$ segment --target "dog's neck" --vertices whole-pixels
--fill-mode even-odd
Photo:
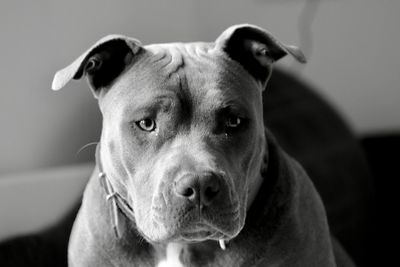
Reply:
[[[184,246],[183,244],[175,243],[170,243],[166,246],[165,253],[165,258],[158,262],[157,267],[184,267],[184,266],[181,261],[181,256],[184,250]]]

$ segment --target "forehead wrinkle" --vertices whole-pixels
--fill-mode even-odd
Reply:
[[[190,62],[192,66],[198,64],[202,62],[212,62],[213,55],[210,54],[210,51],[213,46],[211,43],[198,42],[194,43],[178,43],[158,44],[148,45],[144,47],[149,51],[153,58],[152,62],[157,63],[158,67],[166,70],[167,74],[171,75],[175,73],[186,65],[186,61]]]
[[[161,72],[168,77],[170,77],[179,70],[184,67],[184,59],[181,50],[182,50],[179,45],[170,45],[166,44],[164,45],[155,45],[147,46],[147,48],[150,52],[150,58],[153,68]]]

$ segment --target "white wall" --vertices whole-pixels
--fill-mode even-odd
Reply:
[[[396,105],[400,98],[400,53],[399,18],[400,1],[392,0],[327,0],[315,5],[319,1],[309,0],[315,4],[306,12],[316,11],[314,20],[308,15],[304,21],[312,21],[312,46],[298,31],[299,18],[304,10],[305,0],[251,0],[161,0],[125,1],[93,0],[84,1],[38,0],[34,1],[2,0],[0,4],[0,82],[0,174],[89,160],[92,156],[93,149],[74,157],[80,146],[98,139],[101,120],[94,101],[85,83],[74,83],[60,92],[51,92],[50,85],[54,72],[69,63],[97,39],[109,33],[121,33],[135,37],[146,43],[175,41],[214,40],[221,31],[232,24],[246,22],[257,24],[268,29],[285,42],[301,45],[311,61],[304,67],[293,65],[291,59],[284,62],[318,87],[324,95],[338,107],[359,134],[383,130],[400,130],[400,105]]]

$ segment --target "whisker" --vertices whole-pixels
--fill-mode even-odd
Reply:
[[[76,157],[84,150],[89,147],[95,145],[96,145],[100,142],[92,142],[87,144],[86,144],[80,148],[77,152],[75,156]]]

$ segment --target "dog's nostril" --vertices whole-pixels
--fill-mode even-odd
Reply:
[[[208,198],[213,197],[218,194],[219,190],[219,188],[207,187],[209,188],[206,188],[205,192],[205,196],[210,197]]]
[[[199,197],[199,184],[198,177],[196,176],[191,176],[187,175],[189,176],[185,176],[178,180],[175,184],[175,191],[178,196],[182,197],[195,201],[195,199]]]
[[[203,203],[207,205],[217,196],[220,191],[220,181],[214,177],[213,177],[206,181],[204,191],[203,191],[201,196]]]
[[[193,189],[194,188],[192,188],[188,187],[190,188],[185,188],[179,192],[180,194],[181,195],[185,197],[189,197],[195,194],[195,193]]]

